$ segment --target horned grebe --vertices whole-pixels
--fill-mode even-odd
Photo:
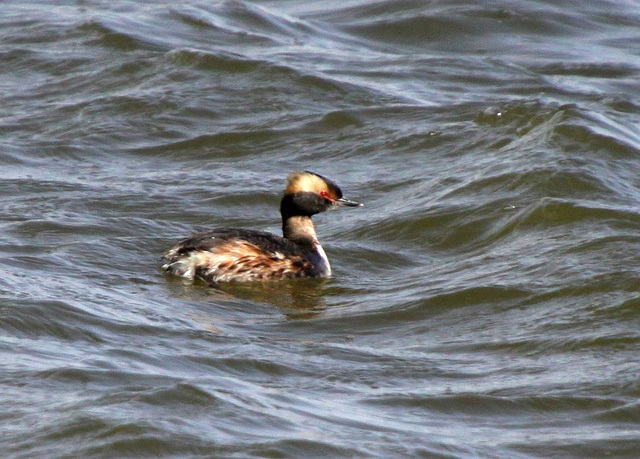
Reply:
[[[341,189],[332,181],[311,171],[293,173],[289,177],[280,206],[282,220],[283,238],[267,232],[242,229],[224,228],[198,233],[177,243],[163,255],[162,270],[189,279],[200,278],[213,285],[219,282],[234,281],[255,281],[307,277],[327,277],[331,275],[331,268],[326,255],[318,240],[311,217],[315,214],[339,207],[361,207],[360,203],[343,198]]]

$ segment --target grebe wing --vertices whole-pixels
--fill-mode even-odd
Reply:
[[[184,255],[193,251],[204,251],[215,252],[219,249],[227,247],[235,241],[239,243],[248,243],[256,246],[265,252],[272,253],[278,252],[284,255],[290,254],[294,252],[296,248],[292,243],[281,237],[267,232],[242,229],[228,228],[222,228],[196,233],[174,245],[167,253],[171,252],[176,255]]]

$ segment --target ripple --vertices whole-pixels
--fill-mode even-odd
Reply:
[[[514,396],[486,395],[457,394],[422,397],[413,394],[409,396],[382,396],[373,398],[364,402],[376,405],[398,405],[408,408],[419,408],[444,414],[450,412],[451,406],[455,406],[457,415],[462,416],[483,412],[488,417],[494,416],[499,417],[504,413],[519,417],[524,411],[541,420],[553,412],[558,412],[569,417],[578,413],[588,413],[594,410],[601,411],[607,411],[622,406],[620,402],[592,397],[531,396],[520,397]]]
[[[575,149],[577,148],[592,151],[602,151],[610,153],[615,157],[624,157],[631,158],[638,154],[638,143],[634,136],[634,143],[629,143],[619,137],[613,135],[605,130],[597,129],[577,123],[572,123],[568,122],[561,125],[556,128],[556,133],[567,141],[568,148]]]
[[[640,71],[637,67],[629,65],[615,63],[609,64],[595,63],[552,63],[531,70],[547,75],[566,75],[599,78],[610,78],[617,79],[637,76]]]
[[[170,51],[167,57],[173,63],[180,65],[197,65],[200,69],[239,73],[254,71],[258,70],[262,66],[268,63],[263,61],[247,59],[239,55],[223,54],[217,55],[196,50],[182,49]]]
[[[64,340],[76,340],[89,341],[98,343],[104,341],[99,332],[87,328],[88,323],[96,323],[96,319],[86,312],[78,310],[70,305],[60,301],[52,301],[45,304],[29,304],[24,302],[20,305],[4,305],[2,312],[2,321],[0,328],[13,335],[32,337],[46,336]]]
[[[446,47],[454,49],[470,42],[476,37],[480,37],[486,43],[492,36],[499,46],[500,38],[516,30],[523,36],[552,35],[552,36],[575,35],[583,24],[576,17],[561,10],[546,11],[544,17],[532,10],[528,11],[524,8],[508,9],[477,7],[460,8],[456,7],[426,8],[419,3],[407,1],[400,5],[393,4],[393,8],[386,7],[388,2],[378,2],[370,8],[357,7],[357,14],[353,20],[348,21],[345,27],[349,32],[375,40],[379,40],[417,47],[420,44],[445,43]],[[345,17],[345,11],[340,11],[340,18],[343,22]]]

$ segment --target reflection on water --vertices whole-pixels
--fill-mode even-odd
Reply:
[[[314,317],[321,313],[326,307],[325,298],[328,279],[303,279],[278,282],[232,283],[221,286],[221,290],[239,298],[255,302],[270,304],[283,308],[297,310],[286,313],[287,317],[301,319]]]
[[[251,304],[270,305],[282,309],[282,313],[288,318],[295,319],[309,319],[320,315],[327,306],[325,299],[331,283],[331,279],[306,279],[286,280],[275,282],[231,282],[221,283],[214,287],[209,286],[205,281],[197,279],[193,282],[165,274],[164,278],[173,285],[179,285],[178,289],[171,289],[169,293],[174,295],[178,298],[186,298],[192,300],[211,304],[212,317],[215,317],[215,306],[220,302],[237,300],[245,308],[251,308]],[[204,318],[200,310],[200,321]]]

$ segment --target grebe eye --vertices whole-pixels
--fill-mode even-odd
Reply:
[[[324,190],[319,193],[321,197],[322,197],[330,201],[334,201],[334,200],[329,194],[326,190]]]

